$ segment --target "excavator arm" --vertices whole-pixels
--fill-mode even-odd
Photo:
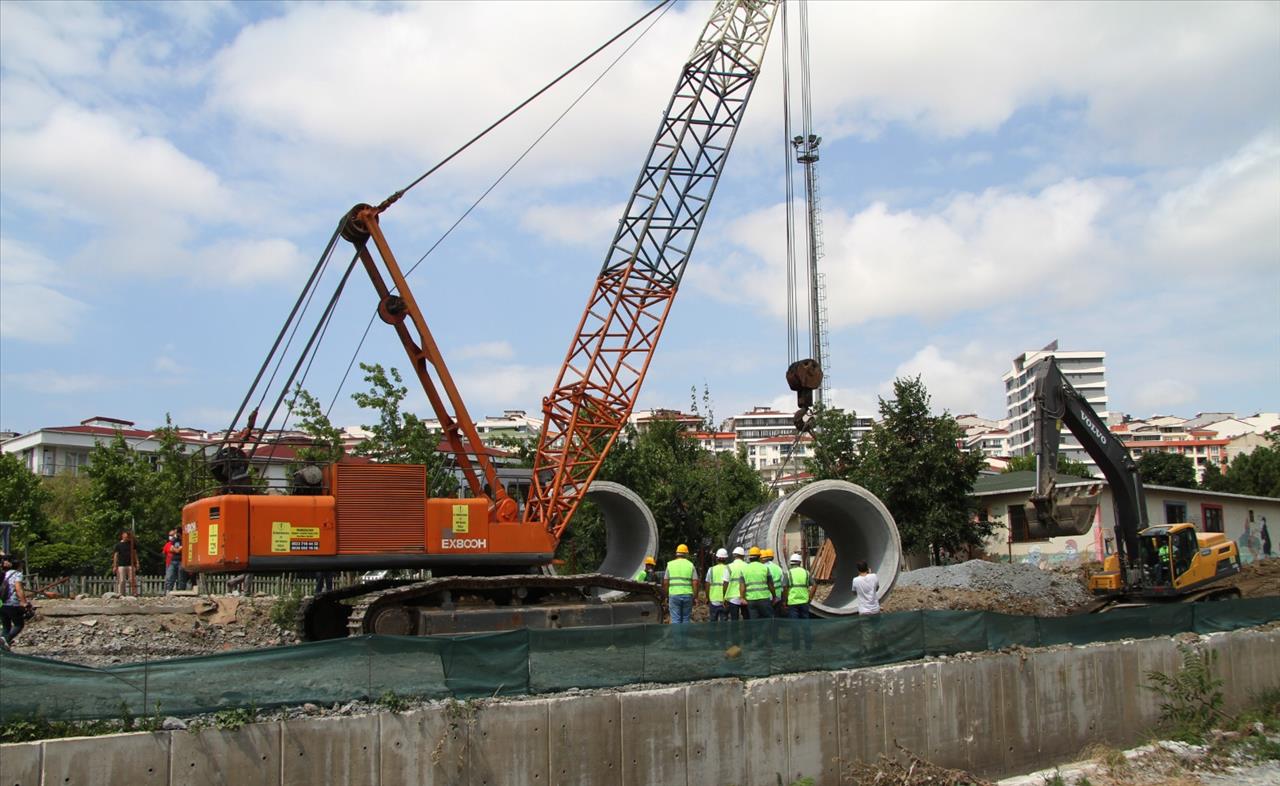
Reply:
[[[1084,534],[1092,524],[1092,509],[1096,508],[1096,496],[1090,501],[1062,497],[1056,486],[1060,431],[1064,424],[1105,475],[1114,500],[1116,537],[1122,565],[1138,558],[1138,533],[1148,525],[1143,485],[1136,464],[1125,446],[1107,427],[1080,392],[1073,387],[1059,368],[1054,358],[1049,357],[1034,368],[1033,454],[1036,458],[1036,485],[1030,501],[1036,515],[1027,517],[1032,536],[1038,538]],[[1086,510],[1091,514],[1087,517],[1076,514]]]

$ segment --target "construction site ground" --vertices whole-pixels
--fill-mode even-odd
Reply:
[[[39,614],[27,626],[13,646],[15,652],[85,665],[100,666],[279,646],[298,642],[293,631],[280,628],[270,619],[275,597],[185,596],[173,595],[164,597],[120,598],[37,599]],[[904,580],[904,574],[882,608],[887,612],[927,609],[971,610],[1058,617],[1079,612],[1094,602],[1083,587],[1097,564],[1067,569],[1040,570],[1031,566],[1002,563],[962,564],[914,571],[928,580],[918,583]],[[1280,596],[1280,558],[1252,563],[1223,584],[1238,587],[1244,597]],[[696,621],[707,620],[706,606],[699,602],[692,617]],[[830,591],[830,586],[819,587],[819,597]]]

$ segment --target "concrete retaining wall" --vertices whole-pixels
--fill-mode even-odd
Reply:
[[[1172,672],[1181,662],[1173,639],[1163,638],[1035,652],[961,657],[870,669],[782,676],[745,682],[728,679],[652,689],[448,705],[418,711],[352,718],[313,719],[257,724],[240,730],[127,734],[0,746],[0,786],[30,786],[226,784],[276,786],[323,783],[374,786],[449,784],[478,786],[566,784],[652,784],[773,786],[807,776],[822,784],[837,784],[842,763],[896,754],[898,744],[939,764],[993,776],[1024,772],[1076,757],[1091,742],[1125,745],[1136,742],[1158,717],[1157,696],[1141,687],[1149,670]],[[1263,689],[1280,686],[1280,631],[1246,630],[1212,636],[1200,646],[1217,651],[1229,711]]]

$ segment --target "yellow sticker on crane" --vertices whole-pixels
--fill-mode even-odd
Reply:
[[[458,534],[465,534],[469,533],[469,506],[464,504],[456,504],[452,506],[452,532]]]
[[[320,528],[316,527],[301,527],[293,526],[291,532],[292,539],[320,539]]]
[[[291,523],[277,521],[272,523],[271,534],[271,551],[274,553],[287,553],[290,549]]]
[[[216,556],[218,552],[218,546],[219,526],[216,524],[210,524],[208,527],[208,550],[207,552],[209,556]]]

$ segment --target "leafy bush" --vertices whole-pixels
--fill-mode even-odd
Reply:
[[[1212,670],[1219,654],[1211,649],[1201,653],[1181,643],[1178,648],[1182,656],[1182,665],[1174,676],[1151,670],[1147,675],[1150,684],[1144,687],[1161,695],[1160,712],[1161,723],[1174,739],[1195,744],[1203,743],[1203,735],[1220,719],[1231,720],[1223,711],[1224,697],[1222,690],[1223,680],[1213,677]]]
[[[294,588],[286,594],[279,597],[273,605],[269,613],[270,620],[279,627],[286,630],[293,630],[296,624],[296,620],[303,597],[302,589]]]

